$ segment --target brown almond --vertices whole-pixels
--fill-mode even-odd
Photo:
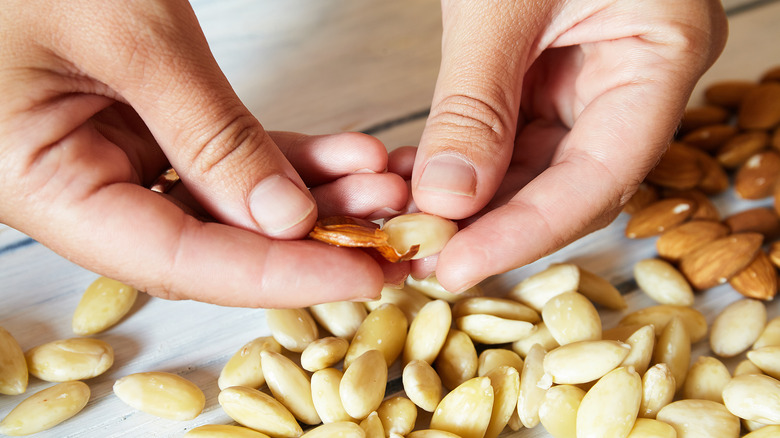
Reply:
[[[692,147],[686,145],[678,142],[673,142],[655,167],[646,177],[646,181],[659,186],[677,189],[689,189],[697,186],[703,177],[704,173],[700,166]]]
[[[768,301],[773,299],[777,293],[778,285],[778,281],[776,268],[766,253],[760,250],[752,262],[744,269],[731,278],[729,282],[732,287],[745,297]]]
[[[774,82],[766,82],[748,91],[741,102],[738,114],[738,125],[743,129],[771,129],[780,124],[780,83]]]
[[[760,81],[762,83],[774,81],[780,82],[780,65],[767,69],[762,75]]]
[[[778,180],[780,173],[780,153],[772,150],[767,150],[754,155],[738,169],[734,179],[734,187],[736,192],[741,198],[754,200],[768,197],[774,195],[775,184]]]
[[[738,129],[730,124],[716,124],[699,128],[689,133],[682,137],[681,141],[691,146],[699,148],[706,151],[715,151],[738,133]]]
[[[732,233],[747,232],[757,232],[762,234],[766,240],[772,240],[780,236],[780,219],[773,208],[763,207],[758,207],[741,211],[730,216],[724,219],[724,224],[728,226]]]
[[[700,105],[702,106],[691,107],[686,109],[682,118],[679,133],[683,135],[698,128],[709,125],[726,123],[730,115],[729,111],[721,106],[711,105]]]
[[[748,92],[757,87],[756,83],[752,81],[742,80],[728,80],[717,82],[710,85],[706,88],[704,93],[706,101],[710,104],[730,108],[735,108],[739,106],[742,100]]]
[[[657,235],[684,222],[690,218],[694,211],[696,206],[695,202],[688,199],[680,198],[670,198],[661,200],[649,205],[631,217],[628,222],[626,228],[625,233],[628,238],[645,238]]]
[[[771,243],[767,251],[770,260],[776,268],[780,268],[780,241],[776,241]]]
[[[698,149],[694,149],[699,166],[703,172],[703,176],[696,188],[705,194],[709,195],[713,195],[721,193],[727,190],[730,186],[730,179],[724,167],[718,162],[716,158],[705,151]]]
[[[665,232],[656,240],[656,248],[660,257],[669,261],[674,262],[679,261],[683,256],[696,249],[706,244],[729,234],[729,227],[720,222],[705,220],[692,220]]]
[[[780,151],[780,127],[779,127],[774,130],[774,131],[770,140],[770,147],[776,150]]]
[[[759,250],[764,237],[758,233],[737,233],[717,239],[704,245],[682,257],[680,261],[680,270],[695,288],[701,290],[710,288],[727,281],[749,265]]]
[[[662,198],[682,198],[690,200],[694,202],[696,206],[693,213],[689,219],[692,220],[700,219],[705,220],[712,220],[717,221],[721,220],[721,214],[717,207],[712,201],[709,196],[700,190],[696,189],[690,189],[688,190],[671,190],[667,191],[662,194]]]
[[[739,134],[731,138],[722,146],[718,150],[715,156],[718,162],[724,167],[729,169],[733,169],[738,167],[748,160],[751,156],[767,147],[769,143],[769,134],[765,131],[747,131]]]
[[[653,185],[646,183],[641,183],[634,194],[624,206],[623,208],[623,212],[632,215],[639,211],[648,205],[658,200],[659,196],[658,189]]]

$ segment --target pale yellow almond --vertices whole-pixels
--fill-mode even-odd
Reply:
[[[512,343],[512,350],[522,357],[526,357],[532,346],[536,344],[540,344],[547,351],[551,350],[559,346],[546,325],[543,321],[536,324],[536,329],[528,336]]]
[[[752,350],[747,352],[747,358],[754,364],[764,373],[777,379],[780,379],[780,346],[770,346]]]
[[[294,362],[283,354],[266,350],[261,352],[261,364],[268,387],[275,399],[282,403],[299,421],[310,425],[319,424],[321,420],[313,403],[310,378],[307,373]]]
[[[677,432],[678,438],[738,438],[740,431],[740,422],[738,418],[729,412],[723,404],[707,400],[697,400],[690,399],[674,401],[662,408],[656,418],[673,426]]]
[[[733,377],[749,374],[763,374],[760,368],[759,368],[748,359],[744,359],[738,363],[734,368]]]
[[[544,358],[547,353],[542,346],[538,344],[534,344],[529,351],[525,359],[520,381],[520,388],[518,399],[517,411],[522,425],[528,428],[532,428],[538,425],[540,421],[539,414],[540,407],[544,400],[546,391],[550,386],[542,384],[545,373],[544,368]]]
[[[560,384],[579,384],[596,380],[618,367],[628,355],[631,347],[627,344],[618,341],[599,340],[595,341],[580,341],[561,346],[547,353],[543,364],[544,372],[551,377],[553,383]]]
[[[343,338],[349,340],[353,337],[360,325],[367,315],[366,307],[362,303],[346,301],[337,301],[335,302],[323,303],[310,306],[309,310],[313,318],[326,330],[334,336]]]
[[[28,435],[47,430],[74,416],[82,410],[89,400],[90,396],[90,389],[85,383],[78,381],[73,381],[58,384],[40,391],[25,399],[14,408],[7,415],[0,423],[0,435],[17,436]]]
[[[493,370],[501,366],[510,366],[514,368],[518,371],[521,371],[523,366],[523,361],[518,354],[511,350],[503,348],[484,349],[478,356],[478,365],[477,376],[484,376]]]
[[[630,336],[626,339],[625,343],[629,345],[630,349],[629,353],[620,365],[626,367],[633,367],[641,376],[645,373],[652,359],[656,339],[654,329],[650,324],[637,330]]]
[[[137,289],[107,277],[99,277],[85,290],[74,312],[72,319],[72,329],[75,334],[83,336],[101,332],[115,325],[131,310],[136,300],[138,293]]]
[[[410,399],[400,396],[395,396],[384,400],[376,411],[382,424],[386,435],[393,434],[393,433],[404,436],[413,430],[417,419],[417,407]]]
[[[699,356],[691,366],[687,374],[685,382],[682,389],[682,395],[684,398],[708,400],[723,403],[722,391],[732,378],[731,374],[725,364],[713,357],[703,356]]]
[[[289,351],[300,353],[305,349],[308,344],[319,338],[319,330],[315,321],[311,314],[307,309],[300,308],[298,309],[267,309],[265,312],[267,325],[270,330],[273,337],[277,342]]]
[[[552,265],[542,271],[532,275],[522,281],[509,291],[508,297],[527,305],[539,313],[549,299],[559,294],[566,292],[576,292],[580,283],[580,271],[577,265],[569,263],[561,263]]]
[[[518,431],[524,427],[520,419],[517,409],[512,413],[512,415],[510,418],[507,426],[510,430],[514,431]]]
[[[227,415],[240,424],[273,437],[300,437],[303,433],[302,428],[293,415],[285,406],[271,396],[256,389],[245,387],[237,386],[223,389],[218,395],[218,402]]]
[[[769,346],[776,346],[780,345],[780,315],[770,320],[765,326],[759,337],[754,343],[752,348],[757,349]]]
[[[440,401],[442,397],[442,384],[439,376],[430,364],[421,360],[413,360],[404,367],[402,374],[402,383],[407,397],[419,407],[425,411],[429,412],[433,412]]]
[[[724,388],[722,394],[723,401],[727,409],[733,414],[744,419],[765,424],[780,424],[780,381],[768,376],[756,374],[751,374],[734,377]]]
[[[366,435],[366,438],[385,438],[385,433],[384,428],[382,422],[379,417],[378,413],[375,411],[370,413],[367,417],[360,422],[360,426],[364,431]]]
[[[672,265],[664,260],[656,259],[645,259],[638,262],[634,265],[633,271],[635,279],[640,289],[658,303],[671,305],[688,306],[692,305],[694,301],[694,294],[692,288],[682,273],[681,273]]]
[[[585,395],[585,391],[575,386],[569,385],[556,385],[547,390],[544,400],[539,409],[540,422],[548,433],[556,438],[576,438],[576,425],[577,411],[583,398]]]
[[[413,321],[420,309],[432,299],[417,290],[410,287],[383,287],[379,300],[369,301],[364,303],[368,311],[372,311],[384,304],[388,303],[397,306],[404,314],[408,321]]]
[[[118,398],[131,407],[138,410],[159,417],[179,421],[186,421],[196,418],[202,411],[205,405],[205,396],[198,386],[186,379],[175,374],[164,372],[143,372],[128,375],[117,380],[113,386],[113,392]]]
[[[644,327],[648,326],[652,326],[655,334],[655,327],[651,324],[646,325],[640,324],[620,324],[611,328],[602,330],[602,340],[613,340],[625,342],[636,332]]]
[[[578,288],[578,292],[585,296],[592,302],[609,309],[618,310],[625,309],[627,304],[623,296],[614,285],[606,279],[579,266],[580,274],[580,280]]]
[[[519,395],[520,374],[518,370],[511,366],[503,365],[490,371],[486,375],[490,380],[494,396],[491,417],[486,431],[484,435],[485,438],[495,438],[503,431],[516,408]]]
[[[484,344],[498,344],[514,342],[524,338],[531,334],[536,328],[534,324],[526,321],[513,320],[485,314],[473,314],[460,317],[455,320],[455,324],[459,330],[463,331],[476,342]]]
[[[419,249],[412,259],[421,259],[439,253],[450,239],[458,230],[458,226],[454,221],[438,216],[425,213],[411,213],[394,217],[383,224],[382,229],[388,236],[388,243],[400,254],[404,254],[413,246],[418,245]]]
[[[53,382],[61,382],[88,379],[101,375],[112,366],[114,359],[114,350],[107,342],[98,339],[88,338],[71,338],[47,343],[34,347],[25,353],[28,369],[30,374],[42,380]]]
[[[599,314],[595,307],[588,299],[578,292],[566,292],[553,297],[547,301],[542,310],[542,318],[553,337],[561,345],[582,341],[597,340],[601,339],[602,326]]]
[[[685,326],[686,330],[690,336],[690,343],[696,343],[706,336],[708,329],[707,321],[704,315],[698,310],[688,306],[660,305],[656,305],[639,309],[625,316],[619,323],[619,325],[653,325],[656,332],[656,336],[660,336],[665,327],[673,317],[678,317]]]
[[[224,425],[210,424],[197,427],[191,430],[184,435],[187,438],[270,438],[268,435],[245,427],[233,425]]]
[[[443,300],[433,300],[426,304],[419,312],[416,318],[410,323],[406,339],[401,363],[406,364],[417,359],[432,363],[438,355],[445,341],[452,322],[452,313],[449,303]]]
[[[757,422],[752,420],[740,419],[740,421],[742,425],[742,429],[749,432],[755,431],[761,428],[763,428],[767,426],[766,424]]]
[[[27,388],[29,375],[25,358],[23,351],[13,336],[4,328],[0,327],[0,394],[13,395],[23,394]]]
[[[329,423],[318,426],[308,431],[301,436],[305,438],[365,438],[366,436],[365,431],[356,423],[348,421],[343,421],[341,422]]]
[[[340,394],[340,385],[343,375],[341,371],[335,368],[326,368],[314,372],[311,377],[311,387],[312,401],[319,417],[323,423],[329,423],[341,421],[351,421],[352,419],[345,410],[341,401]]]
[[[383,355],[388,367],[401,355],[406,341],[408,322],[403,312],[395,304],[386,303],[370,312],[361,324],[351,341],[350,345],[344,359],[344,367],[348,368],[355,359],[370,350],[379,350]]]
[[[780,436],[780,425],[768,425],[763,427],[749,433],[743,436],[743,438],[775,438]]]
[[[633,428],[626,438],[677,438],[677,432],[671,425],[654,419],[642,418],[637,418]]]
[[[503,318],[530,322],[535,323],[541,320],[540,315],[533,309],[517,301],[505,298],[489,297],[471,297],[459,301],[454,304],[452,308],[452,314],[454,318],[460,317],[473,314],[487,314]]]
[[[432,299],[441,299],[451,303],[454,303],[463,299],[473,297],[484,296],[484,292],[480,286],[476,285],[456,294],[445,289],[433,275],[423,279],[416,279],[410,276],[406,280],[406,286],[416,290]]]
[[[460,436],[450,432],[432,429],[424,429],[411,432],[406,438],[461,438]]]
[[[676,387],[679,390],[684,384],[689,366],[691,354],[691,346],[690,337],[682,321],[677,317],[673,317],[664,329],[657,341],[653,356],[653,363],[666,363],[669,367],[675,379]]]
[[[642,385],[643,391],[639,414],[640,417],[654,419],[662,408],[673,401],[677,387],[675,379],[669,367],[666,363],[659,363],[649,368],[642,377]]]
[[[494,393],[488,377],[475,377],[464,382],[445,396],[439,404],[434,412],[430,422],[430,428],[451,432],[463,438],[483,438],[490,421],[494,399]]]
[[[597,438],[627,436],[633,427],[639,411],[642,398],[642,384],[640,376],[632,369],[621,367],[611,371],[596,382],[594,386],[585,394],[578,409],[576,422],[577,438]]]
[[[365,418],[373,411],[377,410],[385,396],[385,388],[387,381],[388,370],[383,354],[378,350],[368,350],[356,359],[349,368],[345,371],[340,383],[339,392],[344,409],[352,418],[359,419]]]
[[[254,388],[258,388],[265,384],[265,379],[261,365],[261,351],[268,350],[280,353],[282,346],[272,337],[269,336],[257,338],[246,344],[240,349],[230,358],[221,371],[218,380],[218,385],[221,390],[232,386],[242,386]]]
[[[476,376],[478,365],[478,357],[476,349],[472,340],[467,334],[459,330],[451,329],[439,355],[433,365],[441,380],[444,387],[451,390],[468,380]]]
[[[767,313],[765,305],[760,301],[752,299],[742,299],[732,303],[722,310],[713,321],[710,334],[710,346],[713,352],[722,357],[733,357],[749,349],[762,333],[766,324]]]
[[[302,353],[300,358],[302,368],[308,371],[312,372],[333,366],[343,359],[349,347],[349,343],[346,339],[337,337],[325,337],[314,341],[307,346]]]

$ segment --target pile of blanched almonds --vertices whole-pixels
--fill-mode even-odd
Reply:
[[[706,92],[708,105],[687,110],[675,143],[627,206],[627,239],[656,238],[658,257],[639,261],[633,268],[638,288],[658,304],[640,309],[628,309],[624,296],[607,280],[573,263],[558,263],[524,279],[503,297],[487,297],[479,286],[455,296],[443,290],[434,278],[408,281],[402,289],[386,288],[380,300],[366,303],[338,302],[297,309],[266,310],[271,336],[250,340],[224,365],[218,381],[220,407],[237,424],[200,426],[186,433],[186,437],[455,437],[540,436],[524,429],[543,428],[553,438],[780,437],[780,317],[768,320],[767,305],[777,292],[780,226],[778,205],[757,207],[723,218],[711,198],[732,188],[743,199],[758,200],[780,197],[780,69],[772,69],[758,81],[732,81],[712,85]],[[10,333],[0,328],[0,394],[24,394],[29,374],[56,384],[25,399],[0,422],[0,435],[24,435],[46,430],[76,415],[90,399],[90,388],[85,382],[113,366],[113,349],[105,342],[88,336],[108,329],[121,320],[134,303],[137,290],[102,277],[88,287],[73,317],[74,338],[45,343],[23,352]],[[176,422],[200,416],[206,402],[202,389],[174,373],[152,371],[124,376],[114,384],[114,394],[135,409]],[[727,281],[740,296],[710,322],[693,306],[695,296]],[[603,327],[599,311],[625,314],[615,327]],[[693,345],[708,342],[710,354],[693,357]]]

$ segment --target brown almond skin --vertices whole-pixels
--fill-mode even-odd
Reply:
[[[711,288],[727,281],[750,264],[759,250],[763,241],[763,236],[758,233],[737,233],[729,236],[723,237],[706,244],[682,257],[680,261],[680,270],[694,287],[699,290]]]
[[[738,116],[738,124],[741,129],[771,129],[780,124],[780,83],[771,81],[761,84],[747,92],[740,105]]]
[[[718,162],[725,168],[732,169],[739,167],[752,156],[765,148],[769,145],[769,134],[765,131],[759,130],[741,133],[731,138],[722,146],[718,150],[715,156]]]
[[[677,142],[673,142],[654,169],[646,176],[646,181],[659,186],[677,189],[689,189],[697,186],[703,177],[704,172],[700,165],[693,148],[682,143]]]
[[[770,260],[774,265],[775,267],[780,268],[780,240],[775,242],[771,243],[767,251]]]
[[[682,135],[704,126],[725,123],[731,114],[728,110],[720,106],[712,105],[703,105],[686,109],[682,118],[678,135]]]
[[[780,151],[780,127],[779,127],[774,130],[774,131],[770,140],[770,147],[776,150]]]
[[[752,81],[742,80],[729,80],[714,83],[708,86],[705,90],[704,95],[706,101],[710,104],[730,108],[735,108],[739,106],[742,100],[749,91],[757,87],[756,83]]]
[[[637,190],[634,194],[624,206],[622,211],[632,216],[633,215],[648,205],[658,200],[659,198],[659,191],[654,185],[643,182],[638,186]]]
[[[708,151],[715,151],[738,133],[737,127],[727,124],[718,124],[701,127],[687,134],[681,138],[682,142],[695,147]]]
[[[773,208],[763,207],[758,207],[738,212],[724,219],[724,224],[728,226],[732,233],[747,232],[757,232],[762,234],[767,241],[772,240],[780,236],[780,218]]]
[[[776,267],[769,258],[768,254],[762,251],[758,251],[756,256],[752,262],[744,269],[738,273],[729,280],[730,285],[741,294],[746,297],[761,300],[770,301],[776,296],[778,288],[778,279]]]
[[[632,216],[628,221],[625,232],[626,236],[630,238],[645,238],[657,235],[686,221],[691,217],[694,212],[696,207],[696,203],[688,199],[680,198],[668,198],[652,203]]]
[[[767,150],[754,155],[739,168],[734,179],[734,188],[738,196],[744,199],[756,200],[765,198],[773,195],[776,183],[780,174],[780,153],[773,150]]]
[[[656,246],[659,256],[669,261],[676,262],[690,252],[706,244],[729,234],[729,227],[721,222],[705,220],[693,220],[665,232],[657,239]]]
[[[694,148],[693,151],[695,152],[699,165],[703,172],[703,176],[696,188],[707,195],[715,195],[726,191],[730,186],[730,182],[729,177],[724,167],[711,155],[707,152]]]
[[[763,83],[775,81],[776,82],[780,82],[780,65],[767,69],[761,77],[760,82]]]
[[[707,220],[720,221],[721,217],[720,212],[708,195],[697,189],[688,189],[690,190],[676,191],[668,191],[663,194],[663,198],[682,198],[690,200],[696,204],[696,207],[689,220]]]

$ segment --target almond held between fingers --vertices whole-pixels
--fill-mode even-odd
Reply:
[[[423,360],[431,364],[438,355],[448,335],[452,321],[452,312],[448,302],[441,300],[433,300],[421,308],[416,318],[411,322],[406,338],[402,359],[404,365],[415,359]]]
[[[191,420],[197,417],[202,411],[205,405],[205,395],[195,384],[175,374],[164,372],[142,372],[128,375],[117,380],[113,386],[113,391],[118,398],[131,407],[155,416],[172,420],[181,421]]]
[[[576,292],[579,286],[580,280],[580,270],[578,266],[570,263],[561,263],[552,265],[542,271],[532,275],[522,281],[509,291],[508,297],[529,306],[539,313],[549,299],[564,292]]]
[[[300,308],[298,309],[267,309],[265,312],[267,325],[270,330],[273,337],[280,345],[290,351],[300,353],[305,349],[308,344],[319,338],[319,330],[314,319],[307,309]]]
[[[707,289],[724,283],[749,265],[753,260],[759,250],[764,237],[758,233],[737,233],[710,242],[702,246],[683,257],[680,262],[680,269],[694,288],[701,290]]]
[[[584,296],[577,292],[566,292],[551,298],[542,309],[542,317],[551,334],[560,345],[581,341],[597,340],[601,339],[602,326],[598,312],[591,302]]]
[[[673,401],[677,387],[675,379],[669,367],[666,363],[659,363],[649,368],[642,377],[642,399],[639,412],[639,417],[655,419],[661,408],[662,408]]]
[[[297,438],[303,434],[301,427],[291,412],[278,401],[272,397],[256,389],[238,386],[224,389],[219,393],[218,401],[225,413],[238,423],[242,425],[274,437]]]
[[[430,422],[430,428],[451,432],[463,438],[483,438],[490,421],[494,399],[494,392],[488,377],[475,377],[464,382],[445,396],[437,407]]]
[[[741,299],[729,305],[720,312],[713,322],[710,335],[710,346],[713,352],[722,357],[733,357],[749,349],[758,338],[764,329],[767,317],[765,305],[760,301],[749,299]]]
[[[776,379],[780,379],[780,346],[768,346],[748,351],[747,354],[747,358],[766,374]]]
[[[756,88],[757,84],[753,81],[743,80],[726,80],[714,83],[706,87],[704,93],[705,99],[709,104],[729,108],[737,108],[741,103],[747,93]]]
[[[627,238],[636,239],[646,238],[658,235],[690,219],[694,212],[696,207],[695,201],[683,198],[668,198],[657,201],[631,216],[626,225],[625,234]]]
[[[439,376],[430,364],[421,360],[413,360],[404,367],[402,374],[403,387],[408,398],[424,411],[433,412],[440,401],[442,397],[442,383]]]
[[[336,337],[324,337],[310,343],[302,353],[300,358],[302,368],[310,372],[312,372],[333,366],[343,359],[350,344],[345,339]]]
[[[550,387],[542,384],[545,373],[544,366],[544,358],[547,353],[542,346],[538,344],[534,344],[529,351],[525,359],[520,381],[520,389],[517,408],[519,418],[524,426],[528,428],[532,428],[539,424],[540,420],[539,415],[539,410],[544,400],[546,391]]]
[[[0,394],[13,395],[21,394],[25,392],[27,388],[29,375],[25,358],[22,350],[18,343],[8,331],[0,326]]]
[[[218,380],[218,385],[221,390],[233,386],[242,386],[254,388],[258,388],[265,384],[265,379],[261,365],[261,351],[268,350],[280,353],[282,348],[280,344],[272,337],[260,337],[253,340],[246,344],[233,355],[226,364],[221,371]]]
[[[314,372],[311,377],[311,391],[313,403],[318,415],[323,423],[329,423],[341,421],[351,421],[352,419],[344,408],[341,399],[339,390],[341,381],[343,377],[343,373],[339,370],[335,368],[326,368]]]
[[[380,419],[376,411],[374,411],[359,423],[360,427],[364,430],[367,438],[385,438],[385,433],[384,428]]]
[[[780,424],[780,381],[768,376],[752,374],[734,377],[725,387],[722,395],[725,406],[733,414],[744,419],[766,424]]]
[[[85,383],[78,381],[73,381],[58,384],[40,391],[25,399],[12,410],[7,415],[0,423],[0,434],[11,436],[29,435],[49,429],[72,417],[82,410],[89,400],[90,396],[90,389]]]
[[[737,122],[740,128],[745,129],[771,129],[780,124],[780,83],[772,81],[761,84],[747,92],[741,103],[737,117]]]
[[[494,395],[491,417],[486,431],[484,435],[485,438],[496,438],[504,430],[516,408],[519,395],[520,374],[518,370],[511,366],[504,365],[490,371],[486,375],[490,380]]]
[[[466,290],[456,294],[446,290],[433,275],[423,279],[418,280],[410,276],[406,280],[406,286],[415,290],[423,294],[432,299],[440,299],[452,303],[471,297],[479,297],[484,296],[484,292],[479,285],[472,286]]]
[[[385,303],[369,313],[361,324],[351,342],[344,359],[344,368],[348,368],[355,359],[367,351],[376,349],[382,352],[388,367],[401,355],[405,345],[408,326],[406,317],[399,307],[389,303]]]
[[[386,435],[393,434],[404,436],[413,430],[417,419],[417,407],[412,401],[405,397],[397,396],[384,400],[376,411],[385,431]]]
[[[638,414],[642,397],[642,391],[641,378],[636,372],[629,368],[620,367],[610,372],[600,379],[596,383],[584,396],[577,411],[576,428],[576,438],[595,438],[627,436],[633,427]]]
[[[455,324],[457,328],[465,333],[476,342],[484,344],[497,344],[510,343],[524,338],[531,334],[536,329],[535,325],[529,322],[502,318],[491,315],[481,314],[473,314],[460,317],[455,320]]]
[[[346,421],[324,424],[312,429],[303,434],[302,437],[309,438],[365,438],[366,436],[365,432],[357,423]]]
[[[344,409],[352,418],[363,419],[378,408],[384,398],[388,372],[386,363],[383,354],[378,350],[369,350],[356,358],[350,367],[346,369],[340,383],[339,392]]]
[[[686,329],[679,317],[674,317],[666,326],[657,341],[653,356],[653,363],[666,363],[674,376],[677,389],[682,388],[688,372],[691,354],[691,341]]]
[[[693,290],[683,274],[676,269],[673,265],[663,260],[651,258],[642,260],[638,262],[634,265],[633,271],[635,279],[639,287],[649,296],[654,300],[661,304],[688,306],[692,305],[694,301],[694,297]]]
[[[476,376],[478,365],[478,357],[476,349],[472,340],[466,333],[455,329],[451,329],[439,354],[433,365],[441,380],[444,387],[451,390],[468,380]]]
[[[267,385],[274,397],[280,402],[301,422],[312,425],[322,422],[313,403],[310,379],[306,372],[290,359],[282,354],[266,350],[261,352],[261,364]]]
[[[683,398],[694,399],[709,400],[721,403],[723,402],[722,394],[724,387],[728,384],[732,377],[727,367],[720,361],[714,357],[700,356],[689,369],[682,391]]]
[[[459,301],[454,304],[452,308],[452,314],[454,318],[474,314],[486,314],[508,319],[512,319],[534,323],[541,321],[540,315],[532,308],[514,300],[494,297],[471,297]]]
[[[185,435],[186,438],[270,438],[268,435],[245,427],[232,425],[223,425],[211,424],[197,427],[188,431]]]
[[[596,340],[598,341],[583,341],[566,344],[547,353],[544,359],[543,367],[545,374],[551,376],[553,383],[562,384],[577,384],[589,382],[600,378],[620,365],[629,354],[630,345],[616,341]]]
[[[780,172],[780,153],[773,150],[768,150],[758,153],[749,158],[737,171],[734,178],[734,188],[737,195],[743,199],[754,200],[766,198],[773,195],[775,186],[778,179],[778,172]]]
[[[90,379],[102,374],[112,366],[114,359],[114,350],[109,344],[102,340],[90,338],[72,338],[70,339],[58,340],[37,346],[29,350],[25,354],[28,369],[30,374],[42,380],[53,382],[64,382],[76,380]]]
[[[324,303],[310,306],[309,310],[314,319],[324,328],[334,336],[343,338],[349,340],[353,337],[360,325],[367,315],[366,307],[361,303],[346,301],[338,301],[336,302]]]
[[[389,244],[389,235],[376,224],[370,221],[352,217],[336,216],[318,220],[313,229],[309,234],[310,238],[336,246],[367,248],[373,248],[390,262],[396,262],[409,260],[420,250],[418,245],[413,246],[402,254]]]
[[[752,298],[765,301],[769,301],[773,299],[777,293],[778,287],[778,278],[776,268],[766,253],[760,250],[752,262],[744,269],[736,274],[729,280],[729,284],[739,293],[748,298]]]
[[[577,411],[583,398],[585,395],[585,391],[575,386],[569,385],[556,385],[547,390],[545,397],[539,409],[539,415],[541,423],[547,432],[556,438],[576,438],[576,423]]]
[[[780,346],[780,316],[777,316],[768,322],[759,337],[753,345],[753,349],[757,349],[769,346]]]
[[[419,246],[417,253],[410,259],[418,259],[439,253],[450,239],[458,230],[457,224],[449,219],[425,213],[412,213],[395,217],[385,222],[381,229],[388,234],[388,242],[397,252],[402,254],[408,252],[414,245]]]
[[[83,336],[101,332],[111,327],[120,321],[131,309],[136,300],[138,293],[136,289],[120,282],[106,277],[98,277],[84,292],[74,312],[72,319],[72,329],[75,334]]]
[[[657,419],[673,426],[677,432],[678,438],[738,438],[740,431],[740,422],[738,418],[729,412],[723,404],[707,400],[689,400],[677,400],[662,408],[658,414]]]
[[[708,328],[706,318],[701,312],[694,308],[686,306],[662,305],[657,305],[639,309],[623,317],[619,323],[620,326],[630,326],[635,325],[640,326],[653,325],[657,336],[660,336],[667,325],[674,317],[679,317],[690,337],[690,343],[696,343],[706,336]]]
[[[629,353],[620,364],[620,366],[629,367],[633,367],[635,371],[641,375],[645,373],[652,359],[656,339],[654,328],[650,325],[641,328],[636,331],[626,339],[625,343],[631,347]]]
[[[600,276],[579,266],[580,274],[580,282],[577,291],[594,303],[609,309],[618,310],[626,309],[627,305],[625,299],[620,293],[617,288],[608,281]]]

